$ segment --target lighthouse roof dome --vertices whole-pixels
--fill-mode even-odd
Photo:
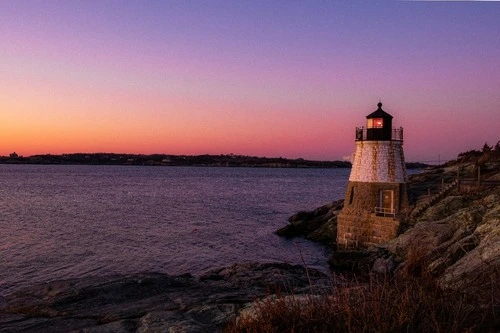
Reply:
[[[376,118],[387,118],[392,119],[393,117],[382,109],[382,103],[380,102],[377,104],[378,108],[378,109],[367,116],[366,117],[367,119]]]

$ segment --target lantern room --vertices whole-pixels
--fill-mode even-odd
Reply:
[[[356,130],[356,141],[373,140],[390,140],[394,139],[392,131],[392,116],[383,110],[382,109],[382,102],[377,103],[378,109],[367,116],[366,127],[358,128]]]
[[[383,110],[382,109],[382,102],[377,103],[378,109],[366,117],[367,119],[366,125],[367,131],[367,140],[392,140],[392,116]]]

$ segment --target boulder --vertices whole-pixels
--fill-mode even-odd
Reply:
[[[385,275],[392,275],[396,267],[396,263],[393,257],[389,256],[388,258],[380,257],[376,258],[374,262],[372,267],[371,272],[378,274]]]
[[[392,253],[403,258],[407,257],[410,251],[418,251],[420,255],[426,255],[431,253],[439,246],[448,240],[451,239],[457,229],[445,220],[440,221],[426,222],[418,222],[413,228],[409,229],[404,233],[395,239],[390,241],[382,246]]]
[[[280,236],[291,237],[303,236],[309,239],[332,245],[336,242],[336,236],[337,216],[341,209],[342,209],[344,200],[339,200],[320,207],[312,211],[302,211],[290,216],[288,225],[277,230],[276,234]]]
[[[467,203],[463,196],[449,196],[428,208],[422,215],[418,220],[421,221],[436,221],[441,220],[455,213],[460,209],[466,207]]]
[[[337,231],[337,216],[339,211],[335,211],[332,217],[316,229],[311,232],[307,235],[307,238],[312,240],[326,244],[333,245],[336,243]]]
[[[498,281],[500,270],[500,205],[495,205],[484,214],[481,222],[470,238],[469,247],[464,246],[464,254],[455,262],[448,266],[441,277],[441,283],[447,287],[456,288],[460,288],[467,284],[476,283],[481,283],[485,286],[491,285],[492,281]],[[465,238],[462,242],[466,241]]]
[[[362,275],[368,274],[371,271],[375,261],[379,258],[388,258],[389,254],[385,249],[377,247],[372,247],[367,249],[355,249],[338,251],[334,251],[329,257],[328,262],[332,269],[337,272],[347,272],[356,273]]]

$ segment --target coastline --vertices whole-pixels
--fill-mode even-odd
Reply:
[[[261,157],[229,154],[227,155],[185,155],[151,154],[147,155],[141,154],[97,153],[76,153],[56,155],[50,154],[36,155],[25,157],[13,153],[9,156],[0,156],[0,164],[26,164],[69,165],[122,165],[145,166],[187,166],[220,167],[250,167],[273,168],[351,168],[351,163],[347,161],[324,161],[308,160],[301,158],[294,159],[284,158]],[[423,163],[410,163],[406,163],[408,169],[420,169],[429,166]]]
[[[322,294],[331,287],[331,280],[325,273],[312,269],[306,269],[302,266],[282,263],[239,263],[209,271],[197,276],[186,274],[174,276],[157,273],[142,273],[129,275],[85,278],[50,282],[24,289],[0,299],[0,332],[48,332],[52,333],[73,331],[84,332],[162,332],[166,331],[187,332],[220,332],[255,300],[276,293],[284,295]]]
[[[36,155],[25,157],[13,153],[8,157],[4,156],[0,158],[0,164],[47,164],[51,165],[55,164],[68,165],[122,165],[145,166],[195,166],[218,167],[258,167],[281,168],[347,168],[351,167],[350,162],[342,161],[317,161],[307,160],[300,158],[296,159],[260,157],[228,154],[230,155],[183,155],[151,154],[147,155],[139,154],[99,153],[78,153],[55,155],[50,154]]]
[[[252,307],[257,299],[287,295],[310,297],[315,294],[322,298],[334,284],[332,278],[321,272],[298,265],[245,263],[239,263],[194,276],[189,274],[175,276],[153,273],[56,281],[24,289],[0,299],[0,332],[65,332],[73,330],[83,332],[131,332],[176,330],[183,332],[223,331],[226,326]],[[485,302],[493,302],[493,310],[497,311],[500,289],[494,275],[500,273],[500,249],[496,245],[500,243],[500,186],[493,185],[461,192],[450,191],[437,202],[429,206],[417,216],[409,219],[405,230],[394,240],[377,247],[359,251],[343,252],[333,251],[329,264],[338,272],[369,278],[374,274],[385,276],[399,276],[413,267],[413,257],[418,256],[420,265],[434,277],[441,288],[448,290],[473,290],[477,293],[493,292]],[[301,225],[291,237],[302,236],[334,246],[336,214],[341,209],[342,201],[338,201],[309,212],[300,212],[290,218],[290,225]],[[474,172],[474,165],[469,163],[436,168],[411,176],[412,210],[431,199],[427,195],[430,188],[438,188],[443,179],[451,179],[458,169]],[[484,166],[484,178],[500,182],[500,163],[496,162]],[[490,305],[477,303],[478,308]]]

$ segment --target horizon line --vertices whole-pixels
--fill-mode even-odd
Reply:
[[[250,155],[230,153],[224,154],[211,154],[207,153],[201,154],[180,154],[158,153],[151,153],[147,154],[143,153],[107,152],[102,151],[100,152],[83,152],[61,153],[57,154],[51,153],[43,153],[24,156],[25,155],[20,155],[15,152],[8,155],[0,155],[0,158],[28,158],[38,156],[52,156],[75,155],[79,154],[84,155],[95,155],[99,154],[120,155],[150,156],[156,155],[175,156],[188,156],[192,157],[203,156],[224,156],[247,157],[261,158],[274,159],[297,160],[301,160],[315,162],[347,162],[352,163],[352,161],[345,159],[333,159],[329,160],[321,159],[323,160],[315,159],[308,159],[301,157],[293,158],[278,156],[280,157],[272,156],[274,157]],[[455,159],[440,159],[436,160],[414,161],[408,161],[404,163],[421,163],[425,164],[432,163],[440,163],[438,164],[446,163]],[[12,157],[13,153],[17,155],[16,157]]]

